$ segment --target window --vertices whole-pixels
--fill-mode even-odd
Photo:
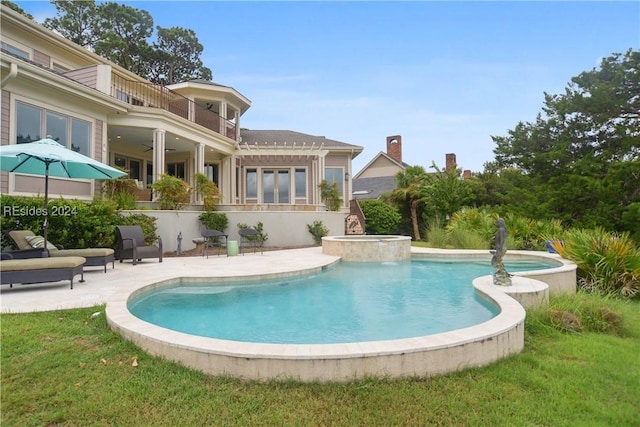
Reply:
[[[116,154],[114,157],[114,162],[115,166],[128,171],[128,175],[130,179],[141,180],[142,178],[141,174],[142,170],[142,160],[130,158],[128,157]]]
[[[9,52],[11,54],[25,59],[29,59],[29,53],[12,45],[6,43],[2,43],[2,48]]]
[[[17,138],[16,143],[26,143],[39,140],[41,137],[42,116],[43,110],[23,103],[17,103]]]
[[[204,167],[204,173],[208,178],[209,180],[213,182],[219,187],[218,172],[218,165],[216,164],[205,164]]]
[[[325,168],[325,180],[331,185],[335,182],[337,185],[338,190],[342,195],[343,191],[343,168]]]
[[[184,180],[185,178],[185,166],[184,162],[179,162],[181,163],[168,163],[167,166],[167,173],[170,175]]]
[[[295,198],[306,198],[307,190],[306,173],[306,169],[295,169]]]
[[[257,169],[246,169],[246,198],[257,198]]]
[[[22,102],[16,102],[17,112],[16,125],[17,132],[16,137],[16,143],[27,143],[41,139],[45,136],[49,137],[68,148],[87,156],[91,156],[90,148],[91,140],[91,124],[90,122],[59,113],[55,111],[33,106]]]

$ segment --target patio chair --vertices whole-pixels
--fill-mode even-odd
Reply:
[[[240,243],[240,254],[244,255],[246,247],[253,246],[253,251],[255,254],[257,246],[259,246],[262,254],[263,252],[263,242],[261,233],[257,230],[250,228],[240,229],[238,232],[241,238]]]
[[[50,257],[67,257],[72,256],[85,258],[84,267],[102,266],[106,274],[108,263],[112,263],[112,268],[115,267],[114,249],[110,248],[92,248],[66,249],[62,246],[47,242],[48,252],[44,250],[44,238],[35,234],[30,230],[9,230],[4,233],[13,243],[18,250],[10,252],[14,259],[20,259]]]
[[[116,257],[122,262],[126,259],[131,259],[134,265],[143,259],[154,258],[158,258],[160,263],[162,262],[163,251],[162,250],[162,240],[158,236],[157,245],[146,245],[144,234],[141,227],[137,225],[121,225],[116,227],[117,240]]]
[[[24,285],[37,283],[54,282],[65,280],[70,280],[70,288],[73,289],[73,281],[75,276],[79,274],[81,277],[80,282],[84,282],[83,271],[83,266],[86,260],[82,257],[70,256],[47,258],[13,259],[12,253],[2,253],[0,257],[0,284],[9,284],[11,288],[17,283]]]
[[[218,247],[218,256],[222,248],[227,246],[227,240],[229,236],[218,230],[207,229],[202,232],[202,236],[205,240],[204,245],[203,256],[208,256],[208,248]]]

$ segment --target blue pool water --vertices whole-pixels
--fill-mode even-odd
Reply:
[[[224,283],[217,282],[173,286],[143,293],[129,303],[129,310],[139,318],[162,327],[194,335],[243,342],[317,344],[388,340],[428,335],[462,328],[485,322],[499,313],[497,307],[476,294],[472,284],[473,278],[494,273],[489,261],[454,261],[414,260],[388,263],[358,263],[342,262],[331,268],[315,274],[260,281]],[[552,265],[537,262],[519,261],[504,264],[509,272],[548,268]]]

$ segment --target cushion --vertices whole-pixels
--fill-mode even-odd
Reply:
[[[25,238],[30,245],[34,248],[44,248],[44,238],[41,236],[33,235],[35,236],[25,236]],[[48,240],[47,243],[47,248],[50,250],[57,250],[56,246],[50,242]]]
[[[23,271],[49,269],[55,269],[74,268],[84,264],[87,260],[82,257],[68,256],[70,257],[46,258],[14,259],[10,260],[4,260],[0,262],[0,271]]]

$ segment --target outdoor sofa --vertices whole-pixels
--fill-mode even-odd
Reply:
[[[114,250],[111,248],[64,249],[49,242],[47,243],[49,251],[48,256],[52,258],[73,256],[78,257],[82,257],[86,259],[85,267],[103,266],[106,274],[108,262],[112,262],[112,268],[115,268],[115,261]],[[43,257],[44,237],[35,235],[31,230],[11,230],[5,233],[13,242],[19,251],[12,252],[14,259],[19,258]]]
[[[84,282],[83,269],[86,259],[82,257],[72,256],[49,258],[13,259],[11,254],[5,252],[0,255],[0,282],[2,285],[9,284],[11,288],[16,283],[25,285],[35,283],[54,282],[62,280],[70,280],[70,286],[72,290],[74,278],[78,273],[81,277],[80,282]]]

